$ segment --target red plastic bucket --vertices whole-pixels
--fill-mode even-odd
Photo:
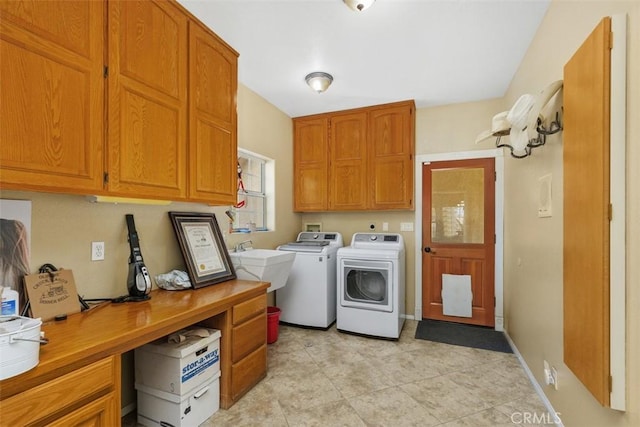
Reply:
[[[279,327],[279,320],[281,311],[280,308],[273,306],[269,306],[267,309],[267,343],[271,344],[277,341],[278,337]]]

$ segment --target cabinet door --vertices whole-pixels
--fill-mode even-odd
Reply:
[[[304,119],[294,120],[294,211],[322,211],[327,210],[328,194],[327,190],[328,176],[328,120],[325,116],[317,119]]]
[[[367,208],[367,116],[366,112],[348,114],[332,116],[330,120],[330,144],[329,195],[329,210],[361,210]]]
[[[103,128],[104,110],[103,71],[104,3],[80,1],[49,2],[23,1],[1,1],[0,7],[0,78],[3,84],[0,93],[1,116],[0,137],[0,182],[4,188],[92,194],[102,189],[103,175]]]
[[[236,204],[237,176],[236,166],[237,160],[237,124],[236,103],[237,81],[237,53],[214,35],[192,21],[189,24],[190,51],[189,60],[189,121],[189,199],[217,204]]]
[[[49,424],[48,427],[68,427],[72,426],[85,427],[108,427],[120,424],[119,409],[118,411],[119,404],[116,393],[113,392],[105,396],[103,396],[84,406]]]
[[[109,66],[108,89],[109,110],[108,161],[108,186],[111,194],[135,197],[182,199],[186,196],[187,74],[187,15],[173,3],[164,1],[128,1],[109,1]]]
[[[369,170],[371,185],[370,192],[370,209],[413,209],[413,188],[414,176],[413,165],[415,117],[413,101],[404,105],[371,110],[369,114]]]

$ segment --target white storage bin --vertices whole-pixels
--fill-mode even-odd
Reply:
[[[176,333],[186,337],[185,341],[178,343],[170,343],[166,337],[135,349],[135,378],[136,386],[140,385],[178,395],[184,395],[215,375],[220,369],[220,330],[208,329],[210,336],[203,338],[189,335],[189,328]]]
[[[186,427],[194,427],[201,424],[218,411],[220,398],[219,382],[220,372],[217,372],[214,377],[184,396],[180,396],[137,384],[137,422],[142,425],[152,427],[163,426]]]

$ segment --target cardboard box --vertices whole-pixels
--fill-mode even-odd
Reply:
[[[206,381],[190,393],[180,396],[137,384],[137,423],[146,426],[155,427],[160,426],[191,427],[200,425],[218,411],[220,398],[219,380],[220,372],[216,372],[213,379]]]
[[[168,341],[168,337],[163,338],[135,349],[135,383],[140,385],[178,395],[184,395],[213,377],[220,369],[220,331],[215,329],[195,328],[187,328],[169,336],[171,337],[182,336],[186,340],[176,343]],[[193,336],[194,330],[208,331],[210,335],[204,338]]]

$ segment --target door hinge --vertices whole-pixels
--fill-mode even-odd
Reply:
[[[497,242],[497,237],[495,233],[494,235],[494,244],[498,243]]]
[[[614,33],[610,31],[609,34],[609,49],[613,49],[614,39]]]
[[[608,220],[612,222],[613,212],[612,204],[609,204],[608,209]]]
[[[494,171],[494,182],[497,181],[497,173],[498,172]]]
[[[609,377],[609,391],[611,394],[612,390],[612,384],[613,380],[611,374]]]
[[[107,78],[108,76],[108,66],[105,65],[104,68],[103,72],[104,74],[103,73],[104,78]]]
[[[109,180],[109,176],[108,172],[105,172],[103,175],[103,181],[104,185],[108,184]]]

